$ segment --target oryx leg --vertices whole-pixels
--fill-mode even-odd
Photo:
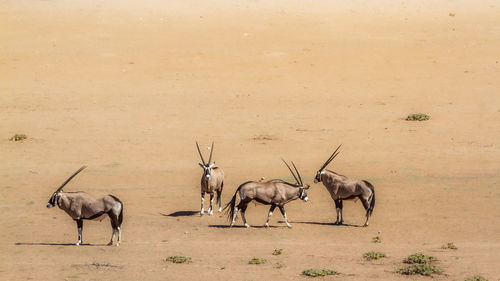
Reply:
[[[244,205],[239,208],[240,210],[241,216],[245,227],[248,228],[251,226],[247,224],[245,216],[245,213],[248,205],[246,204]]]
[[[285,220],[285,222],[287,226],[287,227],[291,228],[292,227],[288,221],[286,213],[283,206],[279,206],[279,208]]]
[[[111,211],[112,212],[108,213],[110,220],[112,228],[112,233],[110,241],[107,245],[109,246],[113,245],[113,241],[116,231],[117,233],[118,221],[118,217]]]
[[[210,205],[208,211],[208,212],[211,217],[213,214],[213,207],[214,193],[212,193],[214,192],[210,193]]]
[[[118,228],[117,226],[118,234],[118,240],[116,246],[120,246],[119,245],[121,242],[121,226],[119,226]]]
[[[343,205],[342,200],[338,199],[336,200],[334,200],[336,208],[336,212],[337,216],[336,220],[334,224],[337,225],[337,224],[341,224],[343,223],[342,208]]]
[[[369,200],[366,199],[361,196],[359,196],[359,198],[362,203],[364,208],[365,208],[366,212],[366,220],[363,226],[364,227],[368,226],[368,222],[370,215],[370,213],[368,209],[369,207]]]
[[[78,231],[78,242],[75,244],[78,246],[82,244],[82,236],[83,224],[83,220],[79,219],[77,221],[76,219]]]
[[[339,202],[340,200],[340,223],[338,224],[342,225],[344,221],[343,218],[343,200],[340,199]]]
[[[218,212],[222,212],[222,203],[221,196],[223,188],[223,184],[222,182],[220,190],[217,190],[217,199],[219,207]]]
[[[229,227],[232,227],[234,224],[235,223],[238,211],[238,207],[236,205],[234,208],[233,215],[231,223]]]
[[[200,215],[203,216],[204,214],[204,202],[205,192],[201,192],[201,208]]]
[[[274,204],[272,204],[269,210],[268,215],[266,222],[264,226],[267,227],[269,227],[268,221],[269,223],[270,217],[271,217],[273,212],[276,207],[276,205]]]

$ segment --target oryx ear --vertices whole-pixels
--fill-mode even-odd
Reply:
[[[310,185],[305,185],[304,189],[306,190],[310,188]]]
[[[200,167],[204,168],[204,165],[200,163],[199,162]]]
[[[214,163],[210,165],[209,168],[211,168],[216,164]]]

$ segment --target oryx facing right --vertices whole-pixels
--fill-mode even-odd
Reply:
[[[295,200],[299,198],[307,203],[308,199],[306,190],[309,189],[309,185],[304,185],[300,175],[294,163],[292,163],[297,174],[297,177],[288,164],[282,159],[292,174],[296,181],[295,184],[278,179],[262,182],[249,181],[244,183],[238,187],[231,201],[226,205],[224,209],[228,208],[228,218],[231,222],[230,227],[234,226],[238,210],[239,210],[245,227],[249,228],[245,216],[245,212],[249,203],[254,200],[265,205],[271,205],[266,222],[264,226],[269,228],[269,220],[275,208],[278,206],[285,220],[286,225],[290,228],[291,226],[288,221],[284,206],[288,202]],[[239,193],[240,201],[236,206],[236,198]]]
[[[200,167],[204,169],[203,174],[201,178],[201,208],[200,215],[203,216],[204,214],[204,201],[205,193],[210,193],[210,204],[208,212],[211,217],[213,214],[213,208],[214,192],[218,193],[217,194],[217,202],[219,206],[218,212],[222,211],[221,195],[223,190],[224,180],[224,173],[222,169],[218,167],[215,167],[215,161],[211,165],[210,161],[211,162],[214,144],[213,141],[210,150],[210,154],[208,162],[206,164],[199,147],[197,141],[196,144],[202,163],[199,163]]]
[[[62,191],[63,187],[73,178],[84,169],[87,167],[83,166],[65,181],[53,194],[50,198],[46,206],[48,208],[54,207],[56,205],[67,213],[71,218],[77,222],[78,232],[78,239],[77,246],[82,244],[83,219],[89,220],[98,219],[105,214],[109,216],[113,230],[111,239],[108,245],[112,245],[115,234],[118,231],[118,241],[116,245],[117,247],[121,241],[121,226],[123,218],[123,203],[116,197],[112,195],[109,195],[96,199],[86,193],[81,191],[75,192],[66,192]]]

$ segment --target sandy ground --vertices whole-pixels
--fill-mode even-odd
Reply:
[[[428,280],[428,277],[406,277],[394,273],[405,256],[420,251],[439,258],[437,264],[446,271],[435,280],[458,280],[477,275],[500,281],[500,126],[500,3],[493,1],[119,1],[0,1],[0,280],[303,280],[302,269],[330,267],[342,274],[325,280]],[[210,141],[215,140],[214,160],[225,170],[227,180],[222,200],[227,203],[240,183],[261,178],[290,177],[279,157],[295,161],[308,184],[336,145],[343,143],[341,154],[329,168],[353,178],[367,179],[375,185],[377,202],[370,226],[362,229],[364,211],[360,202],[345,202],[346,226],[333,226],[335,210],[326,189],[319,183],[310,187],[310,202],[295,201],[285,206],[293,227],[287,230],[278,211],[272,216],[272,229],[262,229],[269,207],[251,204],[247,212],[252,229],[228,228],[225,216],[188,215],[199,210],[199,180],[201,173],[194,140],[198,140],[207,154]],[[84,246],[76,247],[76,225],[62,210],[44,208],[49,196],[69,175],[83,164],[90,166],[66,187],[67,191],[84,190],[93,195],[116,194],[125,204],[122,246],[106,247],[111,231],[108,220],[84,223]],[[402,118],[414,111],[430,114],[431,121],[409,123]],[[190,255],[194,263],[179,265],[164,262],[169,255]],[[371,250],[386,252],[388,258],[372,262],[364,261],[362,254]],[[26,133],[29,138],[21,143],[7,140],[16,133]],[[252,256],[268,259],[264,265],[248,265]],[[443,250],[440,245],[453,241],[459,250]],[[370,240],[378,234],[384,241],[377,245]],[[275,248],[283,248],[282,256],[271,255]]]

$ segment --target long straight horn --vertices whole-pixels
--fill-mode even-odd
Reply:
[[[84,169],[87,167],[85,166],[83,166],[79,169],[71,176],[57,189],[56,193],[62,190],[63,187],[70,181],[79,173]]]
[[[300,181],[300,185],[303,185],[303,182],[300,174],[293,161],[291,161],[292,164],[295,170]]]
[[[328,159],[322,166],[320,169],[321,172],[338,154],[337,152],[342,145],[341,143]]]
[[[206,164],[203,157],[198,144],[196,140],[196,144],[199,154],[204,165],[206,165]]]
[[[281,160],[283,161],[290,171],[295,179],[298,185],[299,184],[300,186],[300,182],[290,167],[283,158]]]
[[[214,142],[212,142],[211,149],[210,150],[210,154],[209,158],[208,165],[210,165],[212,157],[213,150],[214,144]]]

